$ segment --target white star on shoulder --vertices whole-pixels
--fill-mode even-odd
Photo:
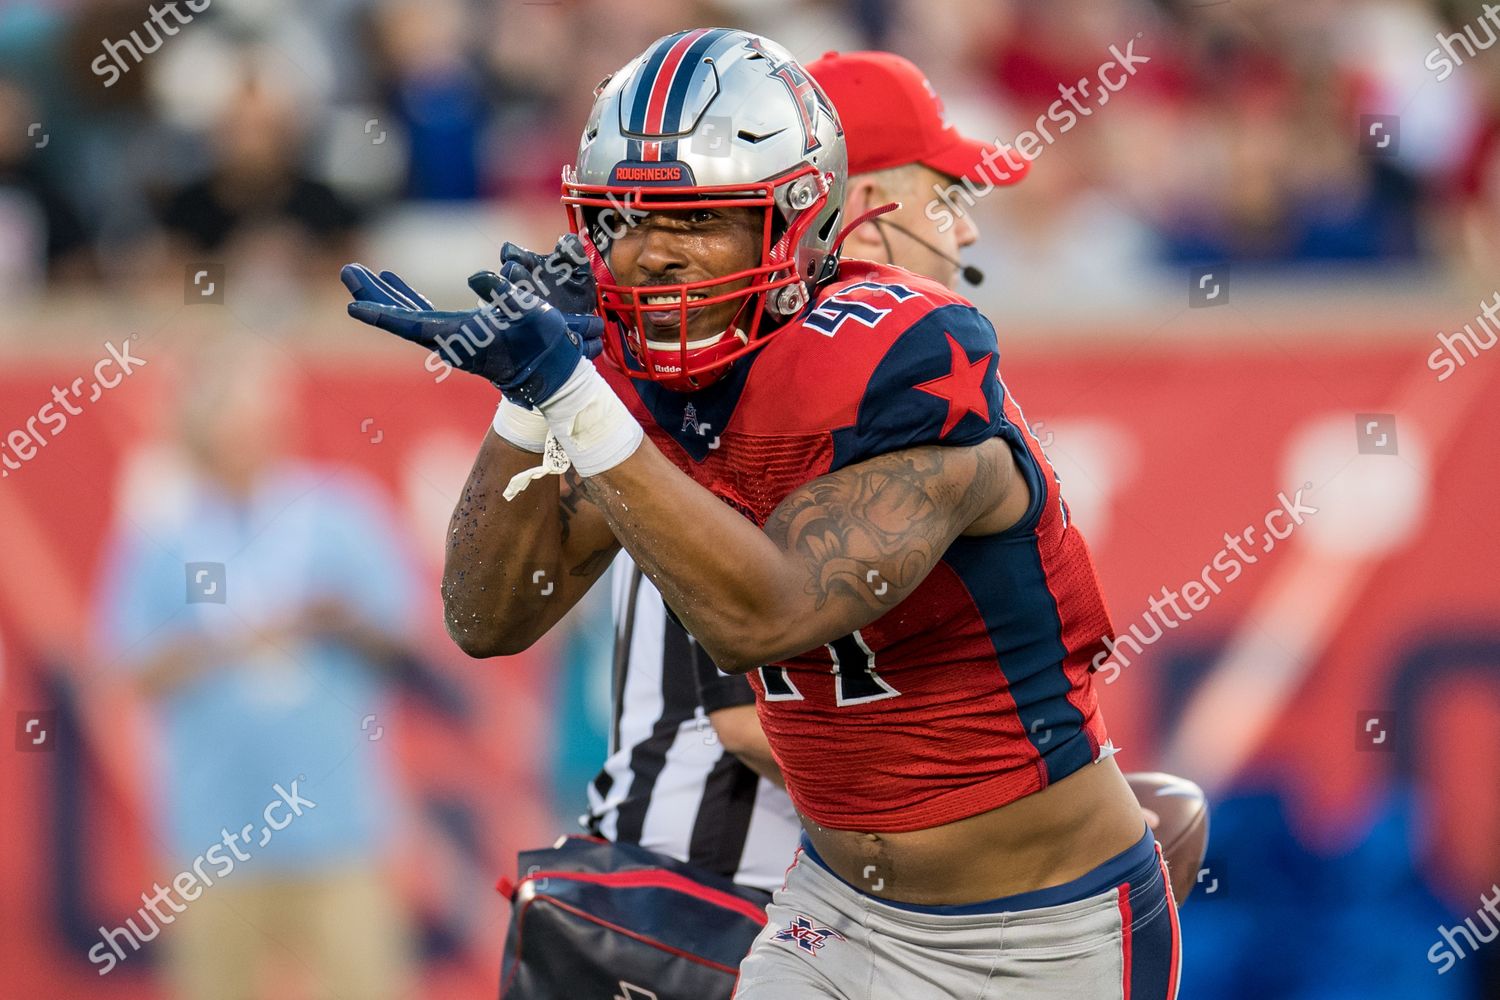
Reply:
[[[1119,753],[1121,748],[1116,747],[1111,740],[1107,739],[1099,748],[1098,755],[1094,761],[1095,765]]]

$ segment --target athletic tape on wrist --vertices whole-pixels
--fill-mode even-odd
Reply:
[[[520,449],[539,454],[543,453],[549,430],[546,417],[536,410],[526,408],[508,399],[502,399],[493,419],[492,426],[495,433]]]
[[[549,475],[566,473],[571,465],[571,461],[561,445],[549,432],[546,436],[542,464],[514,475],[509,481],[503,493],[504,500],[511,501],[534,481]]]
[[[644,439],[644,430],[590,361],[582,360],[562,388],[538,408],[545,414],[548,426],[581,476],[587,477],[603,473],[629,458]]]

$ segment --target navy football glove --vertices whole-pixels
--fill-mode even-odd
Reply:
[[[509,242],[502,246],[500,275],[516,285],[528,290],[554,307],[567,314],[589,314],[597,311],[596,286],[588,258],[577,236],[568,234],[559,238],[553,251],[545,256]]]
[[[352,317],[437,352],[450,366],[484,377],[517,402],[533,406],[554,394],[574,371],[580,358],[597,356],[602,348],[603,322],[594,316],[569,316],[518,289],[500,275],[486,270],[470,277],[468,285],[487,304],[470,311],[441,311],[390,271],[376,275],[363,265],[351,264],[341,270],[341,279],[354,297],[347,310]]]

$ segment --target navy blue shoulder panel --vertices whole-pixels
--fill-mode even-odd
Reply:
[[[884,453],[927,444],[971,446],[1008,430],[1019,441],[1019,434],[1004,416],[1002,384],[998,376],[998,344],[994,327],[978,310],[968,304],[952,303],[927,312],[893,342],[875,369],[864,389],[854,425],[835,431],[832,471]]]

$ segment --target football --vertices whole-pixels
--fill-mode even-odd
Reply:
[[[1207,798],[1201,788],[1187,779],[1164,773],[1127,773],[1126,778],[1143,809],[1159,843],[1166,861],[1175,899],[1180,907],[1186,901],[1194,886],[1206,852],[1209,830]]]

